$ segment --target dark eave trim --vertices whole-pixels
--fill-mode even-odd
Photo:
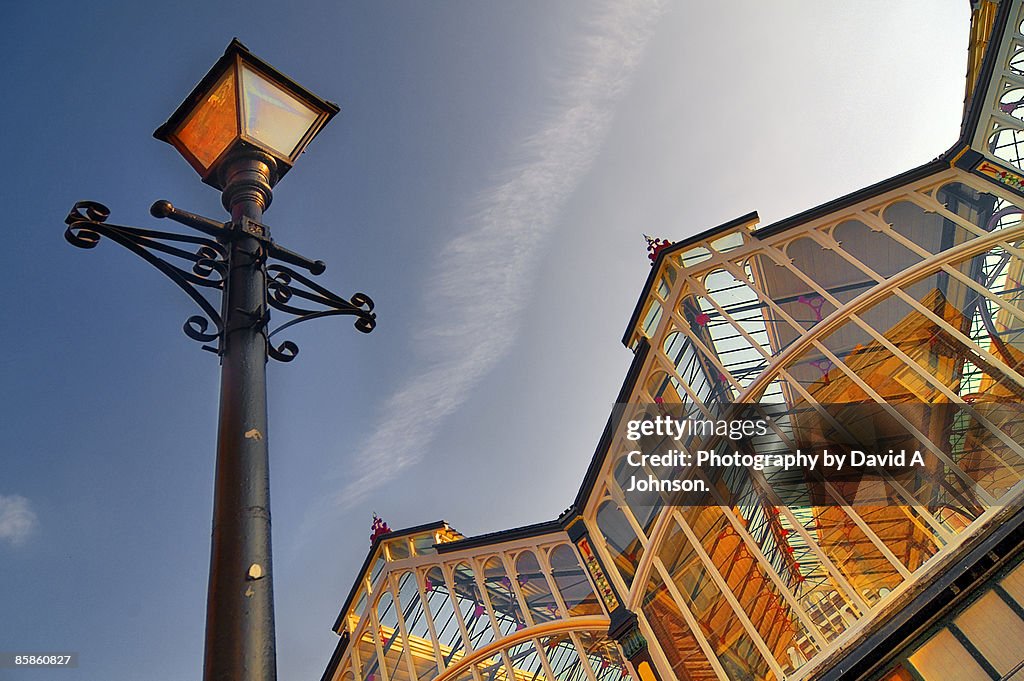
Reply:
[[[361,581],[361,577],[365,574],[377,549],[383,541],[431,530],[441,529],[449,527],[446,521],[442,520],[393,531],[377,537],[371,545],[368,553],[358,573],[357,579],[355,580],[334,624],[333,629],[336,633],[341,625],[345,614],[354,599]]]
[[[813,220],[900,187],[905,184],[921,179],[950,168],[947,151],[932,161],[823,204],[754,231],[753,235],[759,239],[777,234],[800,224]],[[960,147],[956,145],[950,151]]]
[[[655,260],[630,319],[628,326],[622,340],[623,344],[627,346],[642,312],[645,303],[653,287],[657,273],[665,258],[670,254],[675,253],[696,243],[712,237],[719,233],[759,219],[758,212],[754,211],[747,214],[674,243],[662,249]]]
[[[475,548],[497,544],[520,539],[535,537],[562,531],[561,524],[556,520],[551,520],[511,529],[484,534],[438,545],[436,547],[438,554],[444,554],[465,549]]]
[[[336,672],[338,666],[350,640],[347,632],[341,635],[324,673],[321,678],[321,681],[330,681]]]
[[[974,86],[969,104],[961,126],[960,143],[969,144],[976,131],[984,105],[984,101],[992,75],[995,69],[995,65],[1001,46],[1001,40],[1007,24],[1012,2],[1008,0],[1002,0],[998,9],[977,81]]]
[[[633,359],[602,434],[573,505],[561,517],[568,521],[583,512],[605,460],[618,426],[618,417],[622,415],[616,406],[627,402],[635,387],[652,346],[646,337],[641,337]]]

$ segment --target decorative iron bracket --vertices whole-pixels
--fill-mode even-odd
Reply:
[[[200,291],[204,288],[218,289],[224,294],[228,269],[229,243],[242,235],[258,240],[261,252],[256,260],[266,273],[266,299],[269,307],[295,317],[268,332],[269,310],[256,321],[266,335],[268,356],[282,362],[292,361],[298,353],[298,346],[290,340],[275,346],[270,341],[271,337],[296,324],[321,317],[345,315],[357,317],[354,328],[364,333],[372,332],[376,324],[373,301],[365,293],[355,293],[349,300],[330,291],[288,266],[265,263],[271,258],[305,269],[315,276],[325,272],[326,266],[322,261],[309,259],[278,245],[270,238],[268,226],[250,219],[222,223],[178,209],[166,201],[158,201],[151,207],[151,214],[159,218],[169,218],[200,231],[207,237],[158,231],[106,223],[111,211],[106,206],[92,201],[77,202],[66,218],[65,239],[75,247],[93,249],[105,236],[143,258],[167,276],[199,306],[203,314],[189,317],[183,329],[190,338],[205,343],[217,341],[217,346],[203,345],[204,349],[220,354],[223,350],[225,322],[216,306]],[[184,269],[159,255],[165,254],[192,264],[190,269]],[[174,244],[187,244],[195,248],[194,252]],[[295,304],[294,299],[308,301],[300,305]]]
[[[267,267],[268,304],[274,309],[294,316],[295,318],[279,326],[268,334],[268,354],[273,358],[285,362],[293,360],[299,349],[293,341],[285,341],[276,348],[269,339],[281,331],[305,321],[322,317],[343,315],[356,316],[355,329],[367,334],[375,328],[376,316],[372,299],[364,293],[356,292],[349,300],[329,291],[289,267],[274,264]],[[317,308],[294,305],[293,297],[316,304]]]
[[[227,271],[227,250],[221,242],[205,237],[172,233],[105,223],[111,212],[106,206],[92,201],[80,201],[74,205],[65,220],[66,228],[64,237],[71,245],[85,249],[95,248],[104,236],[133,252],[155,267],[169,278],[199,306],[203,314],[189,317],[183,327],[185,334],[194,340],[205,343],[220,340],[223,329],[223,321],[217,307],[202,294],[199,287],[224,290]],[[184,269],[161,257],[159,252],[192,263],[191,269]],[[197,249],[193,252],[179,247],[173,244],[187,244]],[[204,346],[208,350],[218,352],[218,347]]]

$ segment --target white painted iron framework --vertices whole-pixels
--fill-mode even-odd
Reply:
[[[754,214],[661,250],[624,341],[639,354],[619,400],[640,413],[664,406],[709,419],[722,404],[745,402],[792,413],[754,442],[759,453],[783,450],[792,444],[800,410],[825,412],[822,404],[876,404],[904,427],[940,462],[913,480],[884,482],[876,503],[851,504],[843,491],[828,485],[829,505],[778,496],[767,474],[740,501],[707,506],[672,506],[658,493],[625,492],[625,453],[637,446],[607,431],[575,505],[556,522],[466,540],[442,523],[378,540],[335,628],[342,638],[324,681],[529,681],[714,680],[819,678],[973,547],[994,527],[1018,516],[1024,485],[1024,420],[1003,407],[1024,402],[1024,1],[1003,2],[997,16],[992,2],[976,3],[974,36],[991,37],[984,63],[977,40],[972,48],[970,102],[961,139],[935,162],[773,226],[758,229]],[[941,424],[919,422],[897,408],[914,402],[970,406],[972,415]],[[988,633],[957,632],[988,679],[1017,673],[980,642]],[[997,590],[1024,628],[1023,566],[1005,578]],[[884,679],[932,681],[926,645]]]
[[[566,534],[557,527],[528,538],[460,549],[459,535],[442,524],[434,528],[392,538],[375,546],[373,565],[361,579],[352,600],[335,630],[348,640],[331,678],[340,681],[403,681],[436,679],[469,680],[554,678],[578,681],[622,681],[627,672],[618,647],[606,637],[609,622]]]

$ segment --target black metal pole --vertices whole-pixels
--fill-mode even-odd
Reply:
[[[220,403],[203,681],[277,681],[272,579],[266,384],[266,325],[267,317],[265,255],[261,242],[252,235],[270,202],[276,178],[276,166],[272,158],[254,151],[237,157],[225,164],[223,204],[231,213],[234,226],[229,253],[229,271],[224,289]],[[245,221],[256,220],[256,227]]]

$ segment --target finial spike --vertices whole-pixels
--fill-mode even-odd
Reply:
[[[660,252],[665,248],[671,245],[671,242],[666,239],[662,239],[650,236],[645,233],[643,235],[647,243],[648,257],[651,261],[652,265],[655,263]]]

